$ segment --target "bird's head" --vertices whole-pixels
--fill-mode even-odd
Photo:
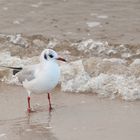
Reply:
[[[44,50],[43,50],[40,57],[40,61],[43,62],[50,61],[54,61],[58,60],[66,62],[67,61],[63,58],[59,56],[58,55],[54,50],[50,49],[46,49]]]

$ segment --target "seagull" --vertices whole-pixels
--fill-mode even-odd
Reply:
[[[58,60],[66,62],[66,60],[58,55],[54,50],[50,49],[47,49],[43,50],[40,56],[40,62],[37,64],[28,66],[20,67],[13,67],[1,66],[8,68],[13,69],[13,74],[15,74],[20,82],[22,83],[28,94],[27,99],[28,106],[27,110],[30,114],[31,110],[32,112],[30,104],[31,94],[32,93],[39,94],[44,93],[48,93],[49,111],[53,110],[52,109],[50,94],[51,90],[55,88],[55,87],[58,83],[60,76],[60,69],[58,64],[57,61]]]

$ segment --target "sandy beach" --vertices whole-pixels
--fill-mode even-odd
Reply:
[[[56,50],[61,55],[68,60],[68,63],[60,64],[62,74],[61,81],[61,89],[57,88],[51,93],[54,110],[49,114],[48,105],[47,94],[35,95],[31,95],[31,106],[35,109],[33,113],[28,114],[26,110],[27,108],[27,94],[25,90],[22,86],[16,86],[9,69],[0,68],[0,140],[140,140],[140,49],[140,0],[50,0],[0,0],[0,65],[17,66],[23,66],[38,62],[38,57],[42,50],[49,47]]]
[[[139,44],[140,27],[139,26],[140,20],[139,16],[140,10],[140,4],[139,0],[107,0],[108,1],[102,0],[98,1],[98,0],[55,0],[49,0],[45,1],[37,0],[15,0],[11,1],[1,1],[0,4],[0,33],[4,33],[11,34],[21,33],[31,35],[40,34],[49,37],[57,38],[62,40],[77,39],[77,40],[92,38],[96,40],[102,40],[107,41],[114,44],[116,43],[129,44]]]
[[[5,140],[32,140],[30,139],[39,140],[75,140],[79,140],[91,139],[102,140],[100,139],[109,140],[116,139],[123,140],[133,140],[131,139],[139,140],[140,134],[140,109],[139,111],[140,102],[124,102],[120,100],[113,100],[102,98],[98,98],[97,96],[89,94],[80,94],[74,95],[70,93],[61,93],[58,88],[52,95],[53,106],[55,109],[49,114],[48,109],[47,94],[39,95],[32,95],[32,106],[36,112],[29,114],[26,111],[26,91],[22,87],[14,86],[8,86],[1,84],[0,87],[0,108],[1,112],[0,119],[0,139]]]

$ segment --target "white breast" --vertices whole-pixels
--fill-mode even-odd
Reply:
[[[38,69],[37,70],[35,74],[35,79],[32,79],[34,80],[24,82],[23,85],[26,89],[34,93],[39,93],[50,92],[58,83],[60,75],[60,69],[57,63],[55,62],[50,62],[46,63],[46,64],[42,66]]]

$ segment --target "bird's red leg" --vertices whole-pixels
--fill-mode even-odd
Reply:
[[[52,109],[50,96],[50,93],[48,93],[48,97],[49,105],[49,111],[53,110]]]
[[[28,105],[28,107],[27,110],[29,114],[31,112],[30,101],[30,96],[27,97]]]
[[[28,107],[27,110],[29,114],[31,112],[30,99],[30,95],[31,95],[30,91],[26,91],[28,92],[27,103],[28,101]]]

